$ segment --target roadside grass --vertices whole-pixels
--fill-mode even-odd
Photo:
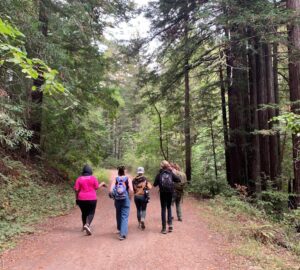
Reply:
[[[275,270],[300,270],[300,255],[299,251],[300,239],[295,232],[291,232],[283,223],[270,221],[266,215],[258,209],[243,201],[235,197],[226,198],[224,197],[217,197],[208,201],[204,201],[200,204],[201,214],[212,228],[222,234],[228,241],[232,243],[231,253],[235,256],[241,256],[255,267],[252,269]]]

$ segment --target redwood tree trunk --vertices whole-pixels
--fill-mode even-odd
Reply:
[[[257,49],[256,62],[257,78],[258,100],[258,106],[260,109],[258,112],[258,120],[259,130],[269,130],[268,117],[268,113],[267,109],[262,109],[263,106],[267,104],[268,100],[267,90],[266,73],[266,69],[264,53],[264,44],[257,40]],[[262,190],[267,190],[267,181],[270,176],[270,155],[269,136],[259,135],[260,147],[261,172],[262,186]]]
[[[279,91],[278,72],[278,43],[275,42],[273,45],[273,74],[274,86],[275,104],[278,105],[279,103]],[[277,136],[278,150],[278,176],[280,176],[282,171],[282,154],[280,143],[280,135],[278,132]],[[281,191],[282,187],[282,181],[278,179],[278,187]],[[276,108],[275,111],[275,115],[278,116],[279,114],[279,108]]]
[[[239,40],[240,36],[243,35],[243,31],[232,30],[231,33],[230,50],[229,55],[227,58],[227,64],[231,69],[230,74],[228,70],[228,78],[230,78],[228,90],[229,126],[229,149],[230,169],[231,167],[229,184],[234,187],[235,184],[248,185],[247,160],[247,156],[246,121],[245,116],[249,105],[247,100],[248,96],[248,89],[247,60],[247,54],[245,45],[240,43]]]
[[[227,178],[227,182],[229,182],[230,176],[230,164],[228,146],[229,141],[228,126],[227,116],[226,103],[226,91],[224,79],[222,64],[220,64],[219,69],[220,88],[221,92],[222,111],[223,129],[224,141],[225,153],[226,173]],[[221,59],[222,57],[224,55],[221,55]]]
[[[267,96],[267,103],[274,105],[276,104],[275,91],[273,74],[272,49],[271,44],[264,44],[264,52],[266,68]],[[269,140],[270,172],[270,179],[272,180],[275,187],[278,187],[277,183],[277,179],[279,171],[279,145],[277,133],[269,136]],[[272,120],[272,118],[276,116],[276,112],[275,108],[268,108],[268,121]],[[269,129],[272,129],[273,125],[271,121],[269,124]]]
[[[260,153],[259,136],[253,132],[259,130],[258,121],[258,112],[257,95],[258,97],[257,88],[257,79],[256,60],[255,49],[254,51],[255,44],[254,40],[250,39],[249,49],[248,54],[249,76],[250,104],[250,116],[251,114],[250,121],[251,125],[250,130],[252,133],[250,136],[250,146],[248,158],[249,158],[249,183],[250,193],[255,193],[253,192],[259,193],[261,192],[260,169]],[[249,36],[252,36],[252,33],[249,33]]]
[[[294,22],[288,26],[289,38],[289,79],[290,95],[290,99],[292,103],[292,112],[299,114],[300,104],[299,106],[300,94],[300,60],[299,56],[300,52],[300,26],[299,22]],[[293,191],[297,196],[297,204],[300,205],[300,161],[298,153],[300,144],[300,137],[293,135],[293,148],[294,180]],[[294,12],[295,12],[295,17],[299,18],[300,14],[300,0],[287,0],[287,8]],[[294,102],[298,101],[298,103]]]

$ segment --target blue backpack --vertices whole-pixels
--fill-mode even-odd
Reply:
[[[128,179],[126,176],[122,177],[118,176],[116,179],[116,183],[114,189],[114,194],[115,200],[121,200],[126,199],[127,195],[128,195],[127,191],[127,187]]]

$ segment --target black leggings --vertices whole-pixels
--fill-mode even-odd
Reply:
[[[160,192],[161,213],[162,225],[163,228],[166,228],[166,222],[170,227],[172,224],[172,211],[171,207],[172,199],[173,194],[171,193],[164,192]],[[166,211],[167,213],[167,222],[166,220]]]
[[[78,200],[77,203],[81,210],[82,214],[82,220],[83,226],[86,224],[90,225],[91,224],[94,217],[96,207],[97,203],[97,200]]]

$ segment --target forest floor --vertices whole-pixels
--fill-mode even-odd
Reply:
[[[213,213],[208,220],[208,208],[189,196],[183,200],[183,223],[174,219],[174,231],[165,235],[161,235],[160,206],[157,188],[151,190],[151,201],[148,205],[146,221],[146,229],[142,231],[138,229],[136,217],[136,210],[132,200],[129,222],[129,231],[128,238],[124,241],[119,241],[116,232],[115,212],[113,201],[108,198],[108,190],[104,189],[98,192],[98,202],[96,214],[92,226],[93,235],[87,236],[81,231],[80,210],[76,208],[66,215],[48,219],[43,223],[36,225],[33,234],[22,236],[15,248],[0,254],[0,270],[43,270],[110,269],[187,269],[216,270],[235,269],[252,270],[267,269],[258,266],[252,261],[245,257],[232,252],[237,246],[234,241],[230,241],[226,235],[220,233],[211,226]],[[111,171],[111,180],[115,175]],[[214,222],[218,218],[215,215]],[[219,218],[219,222],[224,222]]]

